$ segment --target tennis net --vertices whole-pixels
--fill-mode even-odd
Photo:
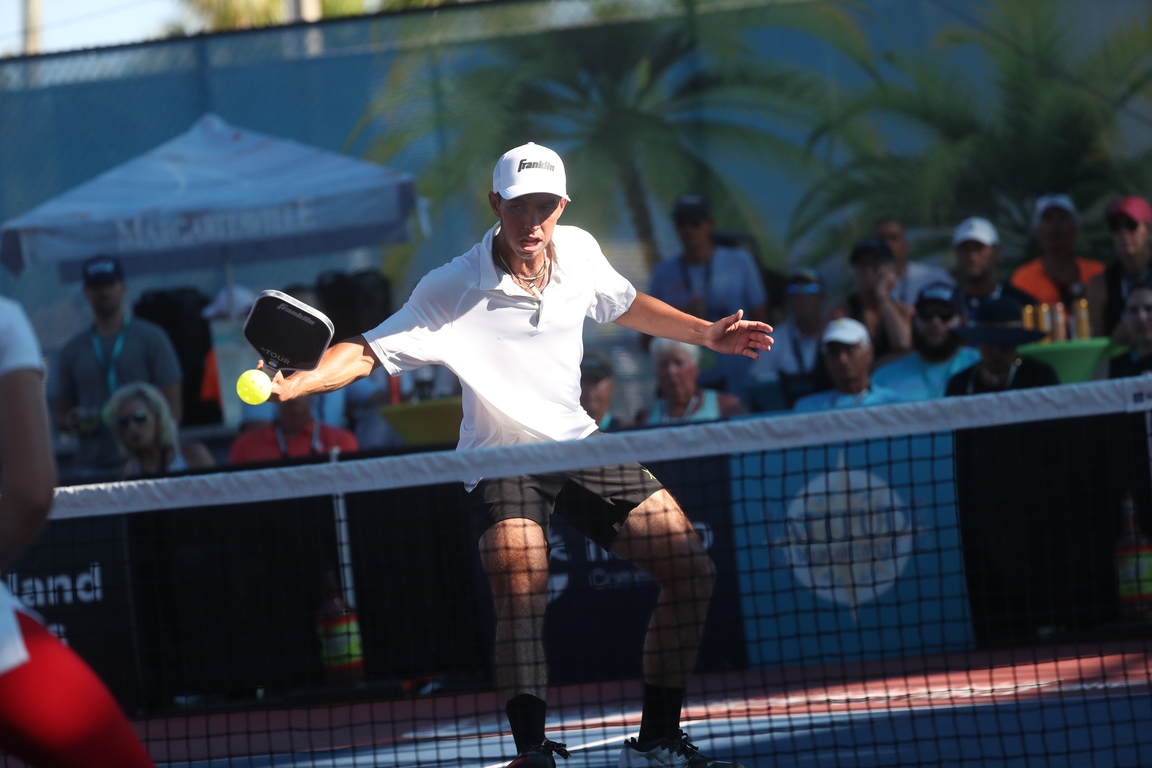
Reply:
[[[465,503],[464,481],[581,470],[600,483],[618,483],[619,462],[642,461],[682,505],[714,567],[714,587],[680,723],[705,754],[750,766],[996,765],[1152,765],[1152,608],[1138,598],[1152,593],[1152,551],[1137,532],[1152,532],[1152,379],[1134,379],[908,404],[627,432],[582,441],[395,456],[60,489],[49,530],[5,578],[10,589],[44,617],[107,680],[159,764],[221,766],[504,766],[515,754],[501,694],[525,667],[509,670],[493,630],[498,621],[477,543],[476,505]],[[687,550],[668,549],[675,562],[660,564],[661,542],[629,549],[656,577],[615,555],[621,545],[589,517],[602,506],[564,485],[567,517],[555,516],[539,559],[548,565],[546,594],[539,601],[550,682],[547,736],[569,746],[568,766],[614,766],[623,743],[641,726],[642,674],[671,681],[682,658],[655,659],[643,640],[660,584],[675,594],[686,574],[711,580]],[[669,611],[679,647],[698,630],[699,594]],[[513,479],[502,485],[504,497],[528,501],[543,483]]]

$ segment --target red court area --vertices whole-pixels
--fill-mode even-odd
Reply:
[[[1069,701],[1107,697],[1147,696],[1152,683],[1151,640],[1132,640],[1080,648],[1074,645],[954,654],[946,656],[876,660],[863,663],[699,675],[694,679],[683,718],[685,722],[718,721],[740,728],[741,721],[770,717],[847,712],[893,712],[1026,703],[1048,698]],[[134,723],[157,763],[308,753],[356,748],[470,741],[499,736],[507,727],[492,692],[426,696],[422,698],[156,718]],[[641,688],[637,681],[555,687],[550,694],[549,724],[562,723],[565,731],[631,727],[639,725]]]

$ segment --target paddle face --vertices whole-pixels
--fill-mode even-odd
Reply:
[[[281,370],[310,370],[316,367],[332,339],[334,328],[330,319],[318,310],[278,291],[268,290],[262,292],[253,304],[243,329],[243,335],[256,350],[270,368]]]

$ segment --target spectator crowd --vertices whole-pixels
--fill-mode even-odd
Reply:
[[[650,292],[685,311],[718,317],[742,305],[767,318],[773,309],[785,311],[775,323],[773,350],[742,370],[698,378],[698,388],[679,387],[681,402],[668,409],[666,348],[652,350],[660,391],[652,408],[640,414],[642,424],[715,418],[751,411],[807,411],[913,401],[1060,384],[1055,368],[1019,350],[1034,342],[1095,336],[1111,338],[1113,356],[1097,371],[1096,378],[1136,375],[1152,369],[1148,339],[1152,314],[1152,208],[1144,198],[1129,195],[1115,200],[1104,213],[1116,257],[1110,266],[1075,253],[1082,222],[1079,211],[1068,195],[1048,194],[1036,201],[1031,223],[1038,254],[1006,275],[1001,265],[1001,238],[992,222],[975,216],[957,224],[951,238],[956,272],[909,259],[910,241],[900,220],[889,216],[876,221],[869,236],[857,242],[845,256],[855,284],[843,299],[828,307],[825,283],[814,269],[796,269],[785,278],[783,307],[765,307],[756,301],[765,291],[746,284],[761,278],[747,268],[755,259],[726,250],[723,263],[702,242],[699,230],[714,231],[706,203],[700,196],[682,196],[672,213],[684,252],[662,263],[654,273]],[[738,397],[723,413],[714,404],[722,392]],[[714,277],[724,268],[740,279],[727,283]]]
[[[854,286],[841,300],[831,302],[823,275],[806,267],[776,277],[762,269],[754,253],[718,232],[707,198],[686,193],[673,206],[672,220],[680,245],[679,253],[655,266],[647,289],[652,295],[685,312],[713,321],[743,309],[747,318],[774,322],[774,350],[758,359],[720,355],[676,341],[642,339],[657,384],[650,403],[636,414],[615,412],[616,366],[604,352],[589,349],[581,366],[581,403],[603,431],[721,419],[753,413],[824,410],[978,394],[1059,384],[1057,370],[1019,350],[1033,342],[1092,336],[1110,338],[1115,352],[1098,370],[1096,378],[1133,376],[1152,371],[1152,206],[1140,196],[1115,199],[1104,214],[1116,258],[1108,265],[1075,253],[1082,222],[1073,200],[1059,193],[1038,199],[1030,220],[1038,255],[1008,273],[1002,264],[1000,236],[992,222],[975,216],[958,223],[951,238],[955,272],[910,259],[910,240],[899,218],[885,217],[844,255]],[[127,287],[121,262],[111,256],[98,256],[83,264],[83,291],[92,312],[93,323],[66,343],[53,364],[48,392],[55,428],[72,443],[71,476],[146,477],[210,467],[217,463],[268,462],[401,447],[405,442],[386,415],[396,404],[459,395],[459,383],[447,369],[426,369],[394,379],[381,370],[342,391],[280,405],[245,406],[233,441],[212,451],[201,441],[180,438],[186,386],[177,351],[165,329],[125,310]],[[245,313],[254,296],[241,288],[204,308],[205,319]],[[216,360],[210,350],[195,389],[215,407],[221,404]],[[313,286],[293,285],[283,291],[306,303],[325,309]]]

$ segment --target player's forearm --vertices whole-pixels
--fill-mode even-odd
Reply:
[[[620,325],[648,335],[676,340],[699,346],[706,346],[705,333],[711,324],[700,318],[684,313],[657,299],[638,291],[635,299],[628,311],[614,321]]]
[[[361,335],[331,346],[325,353],[316,369],[298,372],[284,380],[280,390],[280,399],[285,400],[306,395],[330,392],[343,387],[371,374],[378,362],[369,345]]]
[[[42,399],[42,377],[37,370],[16,370],[0,378],[0,465],[2,472],[0,483],[0,568],[9,568],[24,549],[36,538],[50,510],[56,478],[55,463],[49,435],[47,410]]]

